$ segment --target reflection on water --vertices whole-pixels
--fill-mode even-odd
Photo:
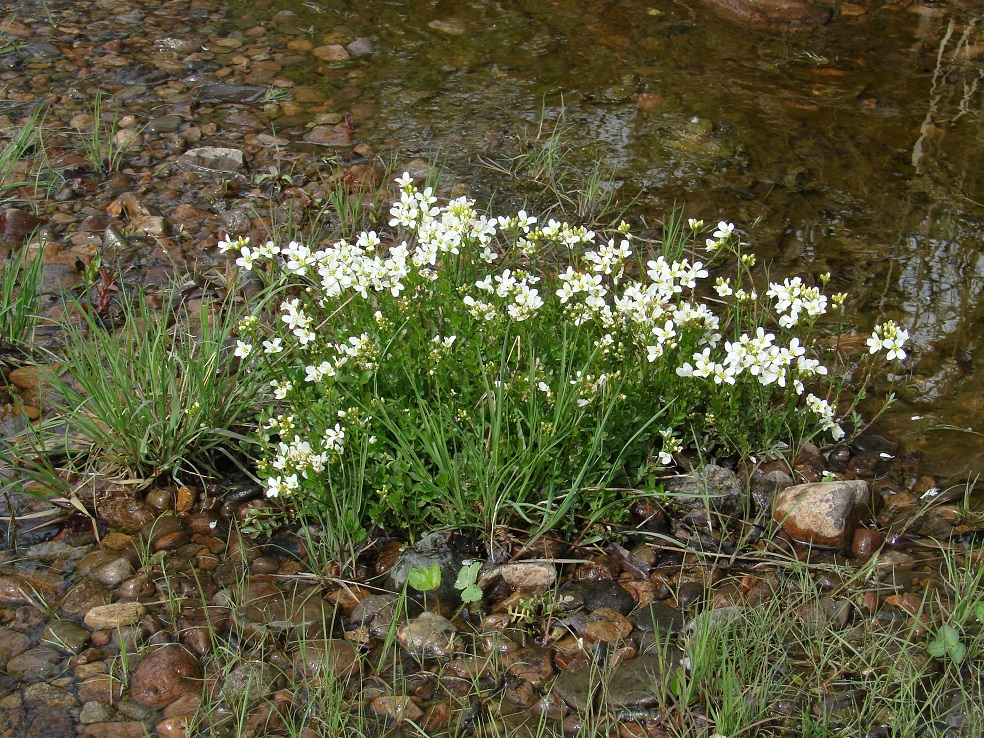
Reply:
[[[830,25],[793,35],[742,29],[699,4],[649,0],[451,2],[418,0],[360,3],[343,0],[262,0],[236,10],[239,25],[268,24],[275,11],[289,8],[298,14],[293,24],[319,41],[367,36],[376,41],[376,55],[339,66],[312,64],[290,70],[296,79],[319,85],[355,116],[358,136],[378,149],[446,156],[452,176],[497,187],[490,172],[476,164],[478,155],[499,156],[503,138],[543,114],[554,118],[565,105],[571,145],[614,166],[623,194],[639,197],[639,210],[652,219],[683,203],[689,216],[736,221],[759,252],[782,269],[834,273],[833,289],[850,292],[859,313],[851,317],[863,330],[885,315],[907,326],[915,341],[908,369],[913,383],[887,422],[903,433],[909,447],[924,447],[932,471],[945,477],[984,470],[984,444],[980,435],[931,429],[940,422],[984,432],[984,352],[982,348],[984,265],[980,244],[984,209],[984,130],[981,121],[984,51],[981,11],[954,3],[843,3]]]

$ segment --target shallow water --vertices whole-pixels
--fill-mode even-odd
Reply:
[[[612,167],[621,196],[638,197],[636,211],[652,221],[682,204],[688,216],[736,221],[758,253],[780,270],[834,273],[833,290],[849,292],[856,313],[849,318],[864,330],[886,316],[907,326],[914,341],[904,380],[913,382],[884,422],[902,435],[907,449],[923,449],[930,474],[963,479],[984,469],[984,330],[984,264],[980,244],[984,207],[981,112],[984,42],[981,9],[945,3],[893,5],[844,4],[829,26],[791,34],[742,29],[697,3],[619,1],[541,3],[537,0],[461,3],[410,0],[359,4],[337,0],[303,3],[279,0],[230,7],[240,27],[267,24],[276,10],[290,9],[316,44],[354,36],[370,36],[378,47],[374,56],[338,67],[306,63],[289,71],[296,79],[319,85],[336,98],[355,94],[356,135],[376,147],[447,159],[451,175],[481,182],[490,196],[499,184],[478,159],[499,156],[502,138],[564,114],[571,148]]]

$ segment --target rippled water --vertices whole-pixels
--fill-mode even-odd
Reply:
[[[806,32],[783,34],[741,28],[698,3],[627,0],[589,2],[518,0],[503,2],[370,2],[276,0],[231,7],[239,26],[268,25],[276,10],[296,11],[291,30],[303,29],[317,44],[363,36],[375,40],[375,56],[338,66],[308,62],[287,71],[297,79],[321,86],[355,114],[357,136],[378,148],[446,158],[452,176],[480,181],[490,194],[497,184],[478,157],[498,155],[502,139],[544,116],[555,120],[564,106],[571,147],[613,166],[622,195],[638,197],[637,211],[654,219],[683,204],[688,216],[736,221],[761,256],[773,260],[778,270],[833,272],[833,289],[850,292],[857,314],[850,317],[864,330],[884,316],[902,322],[913,335],[910,385],[884,423],[902,433],[908,449],[923,448],[931,471],[943,477],[966,477],[984,469],[984,259],[980,250],[984,218],[984,130],[981,126],[984,44],[981,9],[946,3],[843,4],[831,24]]]

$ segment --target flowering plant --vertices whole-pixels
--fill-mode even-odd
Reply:
[[[725,221],[700,245],[701,221],[669,230],[661,251],[636,241],[624,224],[607,237],[554,219],[544,223],[524,212],[495,218],[478,212],[472,201],[460,197],[440,207],[431,188],[418,189],[404,173],[386,234],[369,231],[316,250],[302,243],[251,245],[244,239],[222,241],[220,248],[236,252],[239,267],[263,270],[285,295],[274,320],[251,319],[242,325],[236,354],[267,375],[271,398],[259,425],[267,450],[258,467],[269,495],[328,510],[336,533],[355,541],[368,518],[415,527],[437,523],[487,526],[517,517],[542,528],[568,521],[571,514],[598,514],[617,498],[615,487],[638,487],[655,470],[672,465],[675,453],[690,445],[712,453],[750,452],[823,433],[836,442],[845,436],[831,403],[837,390],[816,351],[815,321],[845,301],[797,278],[769,284],[761,299],[751,272],[756,260]],[[696,257],[698,248],[732,266],[702,297],[698,284],[708,279],[708,266]],[[879,327],[878,341],[900,358],[904,333]]]

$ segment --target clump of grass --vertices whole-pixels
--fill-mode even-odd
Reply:
[[[124,328],[116,333],[94,311],[78,309],[79,322],[65,322],[65,345],[63,356],[69,377],[52,376],[52,392],[64,402],[58,417],[47,422],[66,423],[72,434],[91,445],[91,459],[109,462],[147,479],[163,474],[206,473],[214,470],[215,453],[246,439],[234,430],[248,420],[258,385],[254,377],[242,369],[230,341],[243,311],[230,300],[213,304],[203,302],[197,314],[189,314],[166,298],[161,310],[155,310],[143,291],[122,301]]]
[[[20,201],[17,192],[23,188],[32,188],[36,191],[44,191],[56,180],[48,168],[44,155],[41,135],[46,113],[44,107],[37,107],[32,110],[22,124],[12,132],[10,139],[0,150],[0,204]],[[33,167],[34,173],[24,170],[22,161],[33,154],[38,163]]]
[[[38,249],[33,258],[27,257],[22,250],[15,251],[3,265],[0,275],[0,342],[20,346],[29,346],[33,341],[34,332],[38,319],[36,312],[38,291],[41,281],[43,262],[42,250]]]
[[[107,109],[101,91],[97,91],[89,109],[92,120],[89,130],[81,135],[82,149],[89,164],[95,172],[103,174],[117,171],[120,167],[125,151],[116,142],[116,135],[119,130],[119,105],[113,106],[111,114],[107,116]]]

